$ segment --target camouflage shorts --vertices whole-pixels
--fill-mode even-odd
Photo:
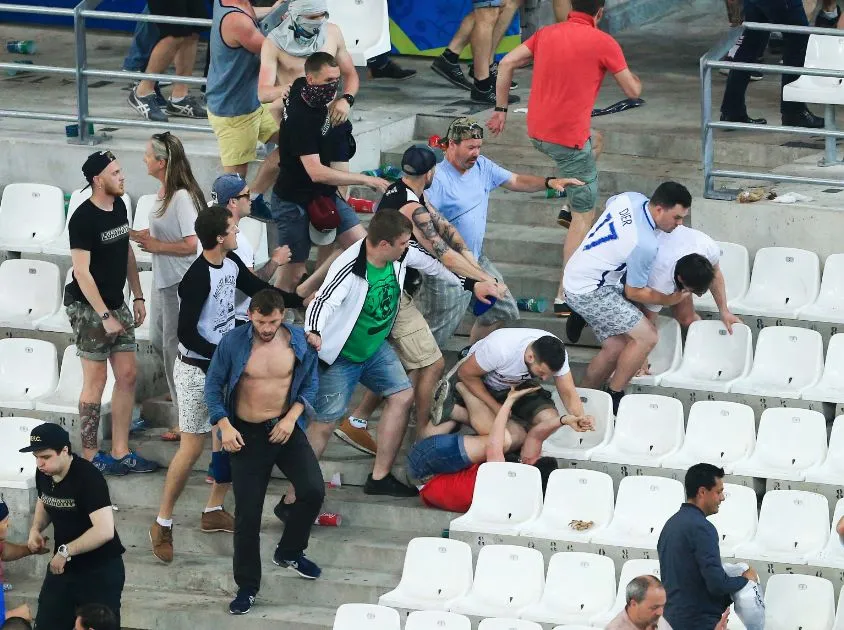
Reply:
[[[119,308],[111,311],[111,316],[123,325],[125,332],[114,336],[107,336],[101,317],[91,306],[84,302],[76,301],[65,307],[74,333],[77,350],[77,356],[94,361],[106,361],[113,352],[134,352],[138,349],[135,341],[133,317],[128,307],[124,304]]]

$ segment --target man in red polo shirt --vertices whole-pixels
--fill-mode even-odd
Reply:
[[[612,37],[596,28],[604,13],[604,0],[571,0],[571,10],[566,21],[542,28],[524,43],[506,55],[500,63],[496,89],[497,96],[495,112],[486,125],[494,135],[504,130],[510,83],[514,69],[534,61],[533,80],[529,99],[527,120],[528,134],[536,148],[554,160],[560,177],[574,177],[586,183],[582,186],[570,186],[566,191],[569,206],[572,212],[563,250],[564,266],[585,237],[593,222],[598,193],[598,175],[590,128],[591,112],[606,73],[610,72],[628,98],[638,98],[641,92],[641,81],[628,68],[620,46]],[[561,281],[554,309],[556,314],[566,317],[569,313]]]

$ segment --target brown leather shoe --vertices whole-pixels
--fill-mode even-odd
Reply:
[[[358,450],[371,455],[375,455],[377,450],[377,446],[376,442],[369,433],[366,428],[358,428],[353,425],[347,416],[334,431],[334,435]]]
[[[223,532],[234,533],[234,517],[223,509],[210,512],[203,512],[201,518],[201,531],[208,533],[217,532]]]
[[[152,544],[153,555],[161,561],[170,564],[173,559],[173,528],[161,526],[156,520],[149,531],[149,537]]]

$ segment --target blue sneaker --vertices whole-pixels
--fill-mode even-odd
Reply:
[[[236,598],[229,604],[229,612],[233,615],[243,615],[249,612],[256,599],[256,593],[248,589],[239,589]]]
[[[258,220],[269,222],[273,220],[270,209],[262,193],[253,199],[251,203],[251,216]]]
[[[92,461],[93,465],[104,475],[122,476],[128,474],[128,469],[121,464],[122,460],[116,460],[108,453],[99,450]]]
[[[302,577],[308,579],[317,579],[321,574],[321,569],[313,562],[306,557],[304,553],[300,553],[294,557],[286,559],[282,557],[281,551],[278,546],[274,552],[273,563],[284,568],[289,568],[295,571]]]
[[[157,462],[143,458],[135,452],[131,451],[125,456],[116,462],[125,469],[126,473],[148,473],[157,471],[160,467]]]

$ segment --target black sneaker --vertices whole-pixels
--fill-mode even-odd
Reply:
[[[571,315],[572,311],[566,302],[559,302],[555,300],[553,307],[553,312],[555,316],[562,317],[568,317]]]
[[[286,494],[281,497],[278,503],[274,508],[274,513],[277,518],[281,521],[286,523],[290,515],[290,513],[295,502],[290,504],[285,503],[284,501]]]
[[[460,350],[458,354],[460,360],[465,359],[468,355],[469,352],[471,348],[471,345],[467,345]]]
[[[189,95],[175,103],[171,98],[167,103],[167,110],[168,114],[181,117],[192,118],[207,118],[207,113],[205,108],[202,104],[199,99]]]
[[[836,5],[836,14],[834,18],[827,17],[822,10],[817,13],[814,26],[828,28],[837,28],[838,19],[841,17],[841,10],[840,6]]]
[[[568,229],[570,226],[572,218],[572,215],[568,207],[569,206],[564,205],[559,211],[557,219],[557,223],[561,226]]]
[[[276,547],[273,558],[273,563],[280,567],[292,569],[300,576],[306,579],[317,579],[321,574],[321,568],[312,561],[306,557],[304,553],[300,553],[291,558],[284,558],[279,547]]]
[[[586,322],[582,316],[573,311],[572,311],[567,320],[566,325],[566,335],[570,343],[577,343],[581,336],[583,330],[586,326]]]
[[[155,122],[168,122],[169,118],[159,105],[157,95],[154,93],[144,96],[137,95],[137,90],[133,89],[129,94],[128,101],[131,106],[145,119]]]
[[[491,88],[490,90],[483,92],[473,85],[470,94],[470,101],[496,106],[496,95],[495,90]],[[520,101],[520,97],[513,94],[508,94],[508,104],[516,103]]]
[[[229,605],[229,612],[233,615],[243,615],[248,613],[255,601],[257,593],[249,589],[239,589],[235,598]]]
[[[605,391],[611,396],[613,408],[613,414],[617,415],[621,400],[625,395],[625,391],[616,392],[612,390],[608,387],[605,387]]]
[[[493,84],[495,84],[497,80],[498,70],[498,62],[496,62],[490,66],[490,76],[492,79]],[[470,78],[474,79],[474,65],[470,63],[468,67]],[[518,88],[518,84],[515,80],[511,80],[511,84],[510,89],[514,89]]]
[[[370,473],[364,485],[364,493],[370,495],[387,495],[397,497],[413,497],[418,496],[418,489],[403,484],[389,472],[385,477],[379,480],[374,480]]]
[[[758,81],[764,79],[764,74],[760,72],[756,71],[750,71],[750,81]],[[725,68],[720,68],[719,71],[720,75],[728,76],[730,71],[729,69]],[[734,58],[725,55],[721,60],[724,61],[733,62]],[[757,63],[762,63],[765,61],[761,58],[757,60]]]
[[[382,68],[370,68],[369,72],[372,79],[381,79],[404,80],[412,77],[417,74],[417,70],[403,68],[394,61],[390,59]]]
[[[447,60],[441,55],[434,59],[431,65],[431,69],[445,79],[457,87],[467,90],[473,90],[473,84],[466,77],[460,67],[459,63],[452,63]]]

